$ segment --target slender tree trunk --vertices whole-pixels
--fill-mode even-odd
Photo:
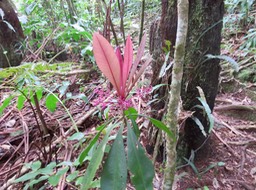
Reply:
[[[141,21],[140,30],[139,39],[139,43],[140,43],[142,38],[144,27],[144,20],[145,6],[145,0],[142,0],[141,5]]]
[[[181,83],[182,85],[183,68],[185,53],[186,39],[188,27],[188,13],[189,5],[188,0],[178,0],[178,19],[177,34],[175,46],[174,59],[174,63],[172,71],[172,80],[170,89],[170,94],[166,119],[167,125],[174,135],[175,135],[176,139],[172,139],[170,136],[166,135],[166,148],[167,158],[164,176],[164,180],[163,189],[168,190],[172,189],[176,168],[176,145],[178,137],[178,120],[180,103]]]

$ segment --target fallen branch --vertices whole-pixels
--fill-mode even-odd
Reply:
[[[226,105],[224,106],[215,107],[214,110],[215,111],[222,111],[237,110],[241,110],[252,111],[256,111],[256,106],[242,105]]]
[[[55,71],[48,70],[44,71],[40,71],[37,73],[44,74],[52,74],[62,76],[70,76],[74,75],[83,74],[89,73],[92,71],[90,70],[75,70],[68,72],[61,72]]]

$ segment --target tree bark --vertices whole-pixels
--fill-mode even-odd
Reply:
[[[209,129],[209,122],[202,110],[193,107],[200,104],[197,98],[200,96],[198,91],[197,86],[201,87],[204,92],[207,102],[211,110],[213,110],[216,96],[218,91],[220,67],[218,59],[214,59],[206,60],[205,54],[219,55],[220,53],[222,23],[224,11],[224,4],[223,0],[190,0],[190,4],[189,25],[184,70],[183,84],[181,96],[183,103],[183,108],[186,110],[195,110],[193,115],[199,119],[203,125],[206,132],[207,133]],[[205,136],[201,132],[198,126],[190,119],[187,119],[185,127],[185,138],[190,148],[195,150],[202,145],[205,140]]]
[[[189,0],[189,26],[188,30],[186,48],[184,66],[184,73],[182,83],[182,88],[181,95],[183,103],[182,104],[185,110],[195,111],[194,116],[200,120],[204,126],[207,133],[209,126],[208,120],[202,110],[193,108],[197,105],[201,104],[196,98],[200,96],[196,87],[200,86],[203,90],[205,94],[207,102],[211,110],[213,110],[215,99],[218,89],[218,79],[220,70],[219,61],[216,59],[206,60],[205,54],[219,55],[220,53],[222,22],[224,11],[224,4],[223,0]],[[161,49],[164,45],[164,40],[170,40],[171,44],[175,44],[177,25],[177,0],[162,0],[162,12],[159,29],[160,27],[161,42],[154,42],[150,41],[150,44],[161,44]],[[196,149],[204,142],[205,138],[202,134],[198,126],[194,123],[192,119],[188,118],[185,123],[184,134],[184,138],[190,149]],[[158,99],[160,99],[162,103],[157,105],[159,110],[165,107],[167,99],[166,95],[168,91],[163,89],[163,92],[159,89],[158,94]],[[154,76],[158,76],[161,67],[160,63],[156,64],[153,64],[153,78],[152,85],[156,85]],[[159,55],[159,49],[154,48],[154,46],[150,48],[153,54]],[[171,84],[171,78],[168,73],[167,78],[168,84]],[[173,57],[173,47],[171,50],[171,57]],[[152,109],[157,110],[154,104]],[[162,83],[159,79],[157,82]],[[155,30],[152,29],[151,32]]]
[[[22,50],[21,41],[24,37],[23,31],[22,29],[16,13],[15,14],[14,8],[11,3],[10,0],[1,0],[0,3],[0,8],[3,12],[4,13],[4,17],[0,19],[0,68],[10,67],[11,66],[19,66],[22,60]]]

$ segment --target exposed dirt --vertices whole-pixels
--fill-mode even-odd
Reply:
[[[256,115],[256,102],[252,101],[241,93],[237,94],[219,94],[216,103],[216,111],[214,112],[215,122],[215,126],[205,148],[203,147],[196,157],[193,163],[178,170],[179,175],[183,177],[178,178],[178,189],[207,189],[207,186],[209,189],[232,190],[239,190],[243,189],[248,190],[256,190],[256,121],[255,123]],[[247,106],[253,106],[254,110],[247,110]],[[244,105],[236,109],[232,105]],[[195,167],[198,171],[198,173],[192,169],[191,165]]]

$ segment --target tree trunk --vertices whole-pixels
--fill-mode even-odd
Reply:
[[[222,20],[224,12],[224,4],[223,0],[189,0],[189,24],[185,56],[183,81],[182,82],[182,89],[181,96],[183,103],[183,108],[186,110],[191,110],[195,111],[194,116],[200,120],[204,126],[206,132],[208,132],[209,126],[208,120],[201,110],[193,107],[201,104],[196,98],[200,96],[198,92],[197,86],[200,86],[203,90],[205,94],[207,102],[211,110],[213,109],[218,87],[218,79],[220,70],[219,61],[216,59],[206,60],[205,54],[219,55],[220,51]],[[175,43],[177,24],[177,0],[162,0],[162,13],[160,25],[161,42],[150,42],[150,44],[157,44],[161,43],[162,48],[164,45],[164,40],[169,40],[173,46]],[[190,117],[185,123],[184,133],[184,138],[190,149],[196,149],[204,142],[205,138],[202,134],[198,126],[197,126]],[[158,75],[161,65],[153,65],[153,78]],[[162,93],[157,92],[159,96],[158,98],[166,102],[166,91]],[[151,46],[151,50],[154,54],[155,50],[159,55],[159,50]],[[173,49],[171,49],[171,57],[173,57]],[[170,76],[168,76],[168,82],[170,85]],[[152,85],[156,84],[153,80]],[[153,106],[153,110],[157,108]]]
[[[1,16],[0,19],[0,68],[3,68],[13,66],[19,66],[22,60],[21,41],[24,37],[24,36],[20,23],[10,0],[1,0],[0,3],[0,10],[2,10],[4,14],[3,19]]]

